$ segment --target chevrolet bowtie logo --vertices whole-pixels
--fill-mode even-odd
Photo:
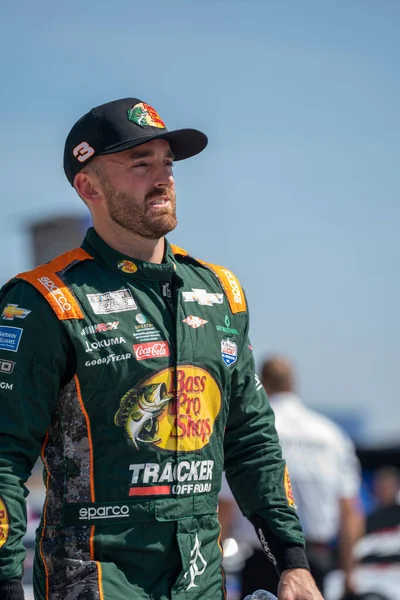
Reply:
[[[8,304],[4,309],[2,314],[2,318],[6,320],[12,320],[15,318],[20,318],[24,319],[31,311],[27,309],[23,308],[19,308],[18,304]]]
[[[211,306],[214,304],[223,304],[223,293],[209,293],[204,289],[196,289],[192,288],[192,291],[188,292],[182,292],[183,298],[185,302],[195,302],[197,301],[199,305],[204,305]]]

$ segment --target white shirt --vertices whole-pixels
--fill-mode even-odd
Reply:
[[[283,393],[270,397],[270,402],[275,414],[275,424],[282,448],[283,456],[287,463],[298,513],[307,541],[330,542],[337,535],[339,527],[339,498],[355,498],[359,492],[360,480],[360,470],[353,443],[347,435],[331,420],[306,407],[296,395],[289,393]],[[239,521],[237,534],[249,539],[249,528]],[[227,485],[223,484],[221,496],[227,498]]]

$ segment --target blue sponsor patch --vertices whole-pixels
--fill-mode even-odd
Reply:
[[[229,366],[235,363],[237,359],[237,353],[238,349],[237,344],[228,338],[221,339],[221,352],[222,358],[226,365]]]
[[[13,327],[9,326],[0,326],[0,349],[15,352],[17,352],[21,337],[23,332],[22,328]]]

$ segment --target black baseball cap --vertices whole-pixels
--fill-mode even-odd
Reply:
[[[77,121],[67,136],[64,152],[64,171],[72,186],[75,175],[96,156],[115,153],[135,147],[155,139],[164,139],[168,141],[176,161],[182,160],[200,153],[207,145],[208,139],[205,134],[195,129],[183,129],[168,131],[164,123],[154,108],[137,98],[125,98],[103,104],[92,109]]]

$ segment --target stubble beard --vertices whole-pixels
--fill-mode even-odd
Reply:
[[[110,217],[114,222],[127,231],[148,239],[156,240],[161,238],[171,231],[177,226],[176,207],[176,195],[174,191],[169,188],[158,188],[153,190],[146,195],[145,201],[140,203],[131,195],[116,189],[111,183],[102,181],[106,192],[106,201]],[[164,208],[158,207],[156,214],[150,214],[149,208],[151,200],[162,195],[167,196],[170,201],[170,205]]]

